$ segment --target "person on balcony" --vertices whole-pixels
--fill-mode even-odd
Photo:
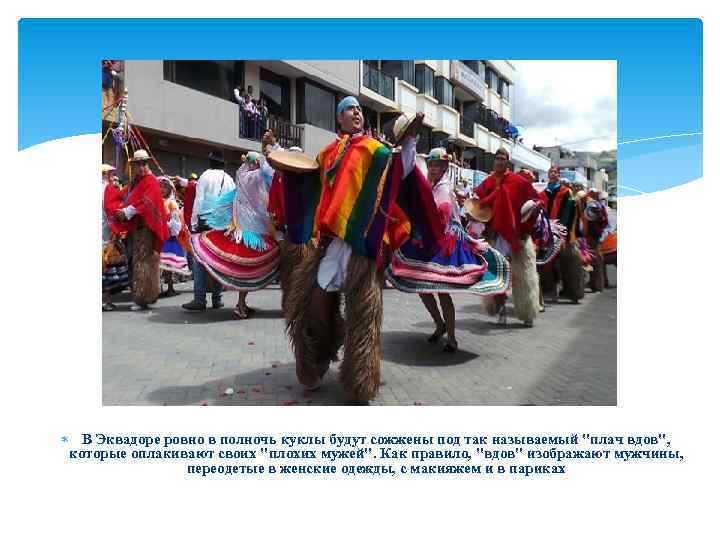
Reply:
[[[537,213],[540,204],[538,194],[530,182],[508,169],[509,154],[502,146],[495,154],[493,173],[484,180],[475,190],[481,205],[492,208],[492,216],[488,222],[486,232],[490,244],[511,260],[512,292],[516,315],[526,326],[531,327],[539,311],[539,282],[536,266],[535,246],[530,235],[535,225]],[[495,296],[491,301],[486,303],[489,313],[498,315],[498,324],[507,325],[506,302],[507,295],[503,293]]]
[[[286,175],[284,183],[288,240],[297,245],[308,245],[311,239],[316,240],[318,247],[312,250],[293,274],[286,306],[286,326],[296,359],[296,371],[299,381],[308,389],[317,388],[344,342],[344,357],[340,370],[340,380],[350,400],[365,403],[376,396],[380,385],[380,336],[382,316],[382,294],[385,241],[393,251],[412,234],[431,250],[439,245],[442,233],[430,187],[415,164],[415,144],[403,141],[403,151],[393,154],[389,148],[363,132],[364,122],[361,106],[355,97],[349,95],[339,102],[335,113],[339,129],[338,136],[317,155],[318,170],[308,174]],[[345,294],[345,321],[340,312],[340,293]]]
[[[484,296],[504,293],[510,285],[510,268],[506,259],[486,243],[475,239],[468,235],[461,225],[460,209],[452,188],[448,172],[449,157],[444,148],[433,148],[427,156],[428,178],[430,182],[434,199],[443,227],[443,237],[440,250],[432,256],[417,247],[413,241],[406,242],[394,254],[386,275],[391,284],[400,291],[419,294],[423,304],[435,323],[435,331],[427,340],[434,344],[447,333],[447,341],[444,347],[444,352],[453,353],[457,351],[458,345],[455,333],[455,310],[451,295],[455,293],[472,293]],[[440,310],[433,294],[438,294]]]

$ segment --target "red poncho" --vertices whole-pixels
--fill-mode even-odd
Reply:
[[[183,218],[185,223],[189,228],[191,225],[191,221],[192,215],[196,192],[197,181],[189,180],[185,189],[183,201]]]
[[[115,220],[114,215],[115,211],[119,209],[123,205],[122,196],[122,192],[111,183],[107,183],[105,187],[103,199],[103,205],[109,227],[112,233],[116,235],[122,235],[126,230],[122,223]]]
[[[501,175],[494,173],[485,179],[475,190],[481,204],[492,207],[493,214],[489,226],[509,242],[514,252],[520,247],[519,239],[524,234],[530,234],[535,223],[530,219],[525,223],[520,223],[520,209],[527,200],[539,200],[538,194],[531,183],[521,176],[509,171],[507,171]]]
[[[572,196],[572,193],[569,187],[562,185],[558,190],[553,200],[553,204],[550,210],[550,219],[558,219],[566,196],[569,194]]]
[[[158,181],[154,175],[150,174],[142,177],[135,177],[127,189],[120,193],[125,197],[125,204],[121,207],[133,206],[139,213],[129,221],[121,224],[123,229],[130,231],[135,230],[139,218],[143,219],[147,227],[155,236],[154,249],[159,253],[163,244],[169,237],[169,232],[167,224],[168,218]]]
[[[285,222],[283,179],[282,173],[279,171],[275,171],[269,191],[268,212],[270,215],[274,216],[275,222],[277,226],[283,226]]]

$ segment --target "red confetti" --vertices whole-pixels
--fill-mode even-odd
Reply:
[[[248,342],[248,345],[255,345],[255,342]]]
[[[261,393],[262,391],[262,389],[257,387],[255,387],[250,390],[254,393]]]
[[[206,406],[208,405],[207,401],[203,401],[205,402],[202,402],[201,406]]]
[[[414,405],[419,406],[420,406],[424,405],[424,403],[420,401],[416,401],[415,400]]]
[[[286,406],[297,405],[299,401],[291,399],[289,400],[285,400],[281,401],[281,405]]]
[[[272,368],[276,368],[280,365],[277,363],[272,363],[271,366]]]
[[[240,394],[245,394],[246,392],[246,391],[242,389],[238,389],[237,393],[238,392]]]

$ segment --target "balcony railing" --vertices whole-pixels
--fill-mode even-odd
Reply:
[[[463,117],[465,116],[460,116],[460,132],[461,134],[474,139],[474,122],[469,118]]]
[[[394,78],[390,76],[369,64],[364,62],[363,65],[363,85],[371,90],[392,101],[395,101],[395,97]]]
[[[302,138],[303,128],[273,115],[251,115],[241,109],[240,116],[239,137],[245,139],[257,141],[261,140],[263,135],[266,130],[272,130],[278,144],[284,148],[288,148],[294,146],[302,147]]]

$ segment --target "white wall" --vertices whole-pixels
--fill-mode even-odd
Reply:
[[[231,147],[240,148],[238,104],[163,80],[163,62],[158,60],[152,61],[125,61],[125,81],[129,94],[128,108],[133,121],[139,126],[153,129],[189,138]],[[248,81],[256,90],[257,86],[252,81]]]
[[[335,133],[323,129],[318,127],[307,124],[300,124],[303,128],[302,146],[304,153],[312,157],[314,157],[328,144],[336,137]]]

